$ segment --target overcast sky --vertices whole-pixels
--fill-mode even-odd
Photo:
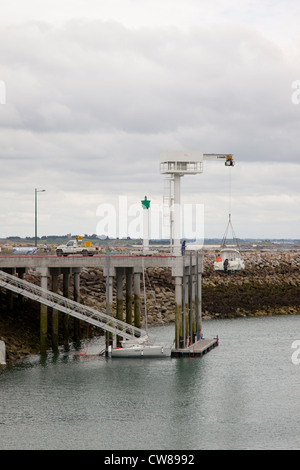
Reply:
[[[206,238],[223,237],[230,207],[234,229],[238,237],[263,238],[300,238],[300,137],[300,81],[300,3],[296,0],[90,0],[3,0],[0,7],[0,238],[12,235],[34,236],[34,188],[47,190],[38,194],[38,235],[97,233],[101,205],[109,203],[117,207],[121,196],[128,196],[128,206],[139,202],[146,194],[153,204],[163,203],[163,177],[159,172],[160,151],[168,150],[198,150],[208,153],[233,153],[236,161],[235,168],[226,168],[222,162],[204,162],[204,174],[182,178],[182,203],[204,204],[205,223],[204,234]],[[229,178],[231,178],[231,201],[229,195]]]

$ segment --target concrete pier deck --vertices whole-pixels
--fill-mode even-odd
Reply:
[[[190,345],[189,347],[181,349],[173,349],[171,352],[171,357],[199,357],[205,354],[214,348],[218,346],[218,339],[216,338],[214,339],[202,339]]]
[[[146,255],[110,253],[96,255],[92,257],[86,256],[71,255],[67,257],[59,257],[55,255],[40,255],[24,256],[0,254],[0,271],[3,271],[3,279],[10,274],[14,282],[18,278],[24,282],[24,275],[31,270],[35,271],[37,276],[40,280],[40,287],[45,290],[52,289],[53,294],[58,294],[58,276],[63,275],[63,297],[76,302],[80,305],[80,277],[82,269],[96,268],[102,270],[103,275],[106,279],[106,314],[128,325],[141,329],[141,278],[147,268],[169,268],[170,276],[174,278],[175,298],[175,344],[177,349],[173,353],[173,358],[187,355],[199,356],[212,349],[215,341],[203,344],[203,340],[187,349],[179,350],[180,345],[185,344],[194,337],[199,337],[202,330],[202,288],[203,254],[196,251],[190,251],[181,256],[158,254]],[[41,352],[46,352],[48,337],[47,329],[48,321],[48,305],[43,301],[40,306],[41,336]],[[52,342],[57,344],[58,319],[57,310],[54,306],[54,315],[52,319]],[[65,333],[64,331],[65,342],[69,342],[68,331],[68,324],[70,311],[64,316]],[[73,275],[74,289],[74,299],[70,299],[70,281]],[[7,290],[13,292],[11,286],[4,282],[3,287]],[[9,294],[11,303],[13,300],[12,294]],[[112,341],[110,335],[107,341]],[[105,312],[100,312],[103,317]]]

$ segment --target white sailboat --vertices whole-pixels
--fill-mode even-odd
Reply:
[[[121,342],[121,347],[113,348],[111,351],[111,356],[114,357],[132,358],[135,357],[139,358],[146,357],[158,358],[171,356],[171,350],[172,346],[167,346],[156,344],[150,344],[148,336],[144,338],[137,338],[133,340],[126,340]]]

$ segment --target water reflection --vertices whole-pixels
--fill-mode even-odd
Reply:
[[[75,356],[79,351],[85,349],[86,343],[71,344],[68,351],[62,346],[56,354],[49,351],[43,356],[36,355],[6,367],[0,375],[0,448],[79,449],[192,449],[225,448],[275,448],[283,445],[292,448],[299,444],[299,436],[295,436],[300,412],[298,393],[300,382],[299,370],[291,362],[291,332],[297,331],[299,318],[248,319],[233,321],[220,321],[206,322],[206,337],[213,337],[219,334],[220,346],[201,358],[161,359],[113,359],[100,356]],[[168,341],[175,332],[172,326],[155,330],[156,337]],[[89,352],[97,354],[103,347],[103,338],[93,338],[89,343]]]

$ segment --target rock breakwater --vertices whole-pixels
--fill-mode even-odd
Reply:
[[[242,254],[245,261],[246,269],[234,274],[226,274],[213,271],[213,265],[216,254],[212,251],[205,251],[202,294],[202,310],[204,318],[230,318],[255,315],[300,313],[300,250],[282,252],[272,251],[267,252],[259,251],[249,251]],[[148,325],[168,323],[174,321],[174,280],[171,275],[171,270],[163,268],[148,268],[145,273],[148,320]],[[102,270],[92,269],[83,269],[80,276],[81,282],[80,290],[82,303],[102,311],[106,311],[106,280],[103,276]],[[30,282],[39,283],[32,272],[26,277]],[[143,287],[141,288],[142,311],[144,311]],[[62,278],[59,285],[59,293],[63,294]],[[115,294],[116,290],[114,287],[114,306],[116,303]],[[72,296],[73,287],[71,283],[70,296]],[[124,287],[124,300],[125,298],[125,285]]]
[[[214,254],[210,252],[206,253],[203,280],[203,314],[215,317],[231,317],[260,315],[293,314],[300,313],[300,251],[279,252],[275,251],[265,252],[254,251],[243,253],[246,269],[240,272],[231,275],[216,273],[213,269]]]

